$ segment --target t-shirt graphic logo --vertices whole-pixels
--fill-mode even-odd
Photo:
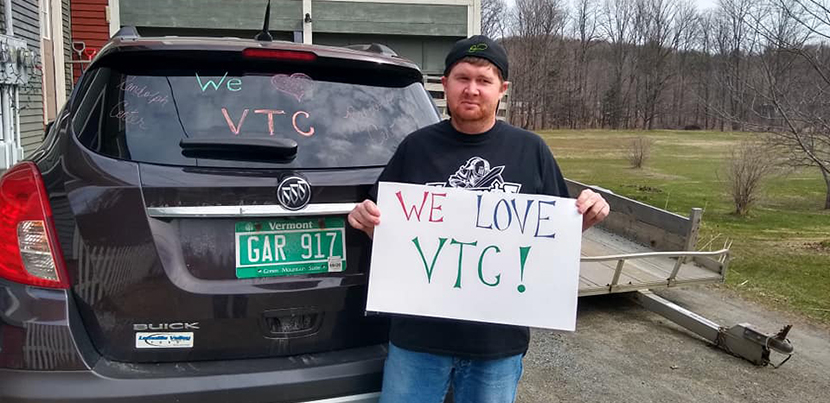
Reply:
[[[491,167],[489,162],[485,159],[480,157],[472,157],[452,175],[451,175],[446,183],[429,183],[426,185],[439,186],[446,186],[471,190],[498,190],[510,193],[518,193],[522,184],[505,182],[502,176],[505,166]]]

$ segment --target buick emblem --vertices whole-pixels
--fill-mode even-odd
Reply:
[[[311,188],[307,181],[297,176],[292,176],[283,180],[278,187],[277,192],[277,198],[280,204],[281,205],[288,210],[294,211],[304,209],[308,204],[311,197]]]

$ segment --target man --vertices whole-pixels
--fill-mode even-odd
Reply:
[[[405,138],[378,180],[490,191],[518,192],[569,197],[565,181],[547,145],[537,134],[516,128],[496,119],[497,104],[507,89],[508,63],[507,54],[499,44],[484,36],[476,36],[456,42],[446,59],[443,83],[451,119],[415,131]],[[506,403],[514,400],[522,368],[522,358],[528,347],[530,329],[523,327],[429,318],[395,316],[391,324],[389,354],[385,365],[381,403],[442,403],[451,383],[456,403]],[[598,194],[587,189],[578,196],[576,205],[583,218],[583,231],[605,218],[609,212],[608,203]],[[350,225],[372,237],[376,225],[380,224],[381,212],[373,201],[367,200],[357,206],[348,216]]]

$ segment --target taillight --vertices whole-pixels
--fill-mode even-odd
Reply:
[[[0,179],[0,277],[19,283],[42,287],[57,288],[68,288],[69,284],[53,223],[52,214],[40,172],[33,162],[22,162],[9,169]]]
[[[311,62],[316,60],[317,56],[312,52],[288,50],[253,48],[246,48],[242,53],[244,58],[266,59]]]

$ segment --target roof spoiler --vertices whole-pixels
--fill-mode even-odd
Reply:
[[[369,44],[357,44],[344,46],[349,49],[362,51],[381,54],[386,56],[397,57],[399,56],[394,50],[387,46],[382,44],[376,43]]]
[[[124,26],[117,31],[111,38],[136,38],[141,37],[137,30],[136,26]]]

